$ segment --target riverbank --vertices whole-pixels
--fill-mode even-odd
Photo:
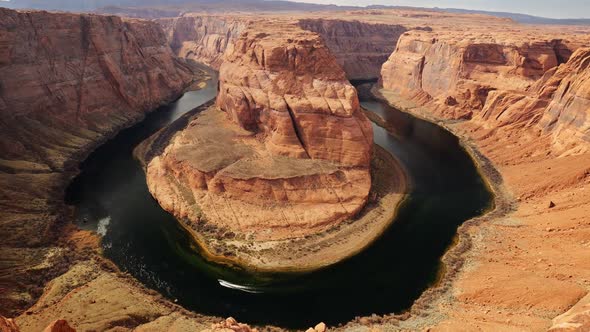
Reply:
[[[51,218],[50,234],[44,241],[52,241],[30,248],[24,247],[27,243],[10,248],[2,247],[0,251],[0,268],[5,272],[0,279],[0,291],[3,314],[14,317],[21,331],[39,331],[58,318],[65,318],[79,330],[105,330],[117,320],[126,319],[133,321],[140,317],[148,322],[167,315],[169,319],[179,316],[198,317],[193,323],[199,322],[200,330],[221,319],[202,316],[188,312],[147,288],[132,277],[120,271],[112,262],[102,257],[99,238],[96,233],[79,229],[76,225],[73,208],[64,203],[63,196],[72,179],[79,173],[78,166],[96,149],[122,131],[140,122],[150,113],[157,110],[157,106],[148,110],[134,113],[128,118],[122,116],[115,119],[116,124],[110,127],[104,126],[93,141],[80,147],[67,157],[64,171],[51,173],[41,172],[32,173],[23,171],[11,173],[2,179],[5,189],[13,188],[16,184],[22,193],[31,192],[37,194],[37,200],[30,200],[27,210],[6,209],[3,215],[5,221],[33,217],[33,212],[38,210],[45,220]],[[194,67],[194,77],[183,90],[161,103],[167,104],[179,98],[184,92],[203,88],[210,77],[201,69]],[[23,235],[31,225],[24,224],[10,235],[14,237],[22,236],[32,242],[36,237]],[[39,199],[46,196],[55,198],[46,200],[47,207],[40,208]],[[35,189],[29,189],[29,183],[35,183]],[[139,303],[152,303],[149,305],[136,305]]]
[[[63,198],[69,184],[79,173],[78,165],[84,161],[94,150],[123,130],[143,120],[148,113],[179,98],[189,87],[198,81],[207,79],[205,73],[195,68],[194,79],[186,83],[180,91],[171,92],[169,96],[148,108],[119,114],[110,118],[108,122],[92,129],[80,129],[81,133],[73,134],[66,127],[54,129],[64,135],[59,146],[46,142],[54,151],[47,151],[45,157],[50,160],[60,160],[59,166],[47,166],[26,162],[1,162],[0,182],[2,186],[4,207],[1,215],[6,233],[0,253],[0,269],[3,273],[0,277],[0,298],[3,302],[2,313],[6,315],[14,315],[24,308],[33,304],[35,300],[42,292],[42,285],[66,271],[72,261],[84,259],[84,253],[69,250],[71,236],[80,236],[70,227],[73,221],[73,209],[64,204]]]
[[[193,225],[181,222],[179,223],[199,245],[201,255],[214,262],[226,265],[235,266],[258,273],[287,272],[306,272],[331,265],[355,255],[371,244],[386,230],[393,220],[409,189],[410,183],[406,172],[398,160],[379,146],[375,146],[375,155],[372,161],[372,176],[371,200],[358,214],[356,218],[345,221],[336,226],[310,235],[283,240],[261,241],[235,234],[228,238],[219,237],[220,231],[213,229],[209,223]],[[148,139],[135,150],[134,155],[147,167],[154,167],[153,161],[160,155],[172,140],[175,132],[182,132],[188,126],[195,126],[195,119],[200,116],[209,121],[207,128],[218,126],[215,116],[207,115],[211,112],[220,112],[213,106],[207,111],[208,104],[193,111]],[[192,203],[198,205],[198,202],[178,200],[175,204],[188,204],[181,208],[175,205],[176,209],[190,212]],[[182,192],[186,190],[170,188],[169,192]],[[164,185],[160,180],[157,190],[161,191]],[[220,130],[213,130],[219,134]]]
[[[389,91],[374,91],[377,97],[388,102],[391,106],[442,126],[459,137],[478,165],[496,196],[496,208],[484,216],[467,221],[459,230],[456,243],[443,258],[446,270],[438,285],[425,292],[406,315],[357,320],[346,328],[367,324],[386,329],[404,329],[429,328],[434,331],[451,331],[459,328],[501,330],[547,330],[555,322],[563,322],[558,316],[572,307],[588,293],[590,282],[588,253],[590,224],[584,211],[590,210],[590,155],[560,156],[551,154],[551,139],[531,130],[511,132],[509,128],[495,131],[486,128],[480,123],[447,120],[433,116],[426,107],[421,107]]]

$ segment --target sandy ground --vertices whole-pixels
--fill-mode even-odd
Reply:
[[[542,331],[551,327],[554,319],[578,303],[590,290],[590,155],[560,156],[551,152],[549,138],[541,135],[534,129],[512,131],[508,129],[491,132],[476,123],[464,122],[449,122],[431,117],[426,110],[414,107],[392,94],[381,91],[390,104],[422,118],[441,124],[460,137],[481,165],[489,159],[501,177],[484,168],[497,196],[497,210],[475,221],[468,222],[461,228],[456,247],[446,255],[445,261],[456,261],[459,253],[462,269],[448,271],[438,287],[426,292],[413,308],[412,313],[419,313],[404,321],[385,319],[375,326],[385,329],[418,329],[427,328],[431,331],[459,331],[463,330],[504,331]],[[358,322],[347,327],[352,328],[358,327]]]

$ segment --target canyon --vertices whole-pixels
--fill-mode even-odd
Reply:
[[[436,284],[422,295],[407,313],[357,318],[337,330],[528,330],[583,331],[588,328],[590,209],[590,126],[588,122],[590,107],[590,31],[587,27],[523,26],[503,18],[412,9],[350,10],[344,20],[329,12],[207,14],[191,13],[149,21],[97,15],[0,10],[0,69],[1,185],[0,314],[13,318],[22,331],[40,331],[57,319],[65,319],[77,330],[98,330],[249,329],[235,322],[190,312],[146,288],[100,255],[97,236],[73,227],[71,209],[63,204],[63,192],[86,154],[117,132],[141,120],[145,114],[190,89],[202,87],[206,76],[183,58],[199,61],[221,70],[218,103],[191,115],[182,131],[159,146],[155,135],[143,148],[150,189],[164,208],[183,218],[198,220],[189,202],[213,194],[231,199],[246,197],[259,206],[241,211],[248,216],[275,196],[269,188],[308,187],[310,181],[336,181],[339,194],[332,196],[310,191],[289,197],[297,209],[310,209],[310,217],[296,227],[295,236],[317,233],[327,224],[337,224],[360,211],[369,199],[370,185],[371,154],[385,158],[369,141],[371,126],[359,108],[356,92],[346,80],[380,79],[372,93],[396,108],[441,125],[458,136],[475,159],[497,197],[494,211],[465,223],[458,231],[456,243],[445,256],[446,270]],[[289,232],[263,232],[256,224],[242,225],[220,220],[211,220],[226,227],[222,237],[245,230],[262,240],[289,240]],[[178,192],[188,192],[171,181],[189,175],[191,186],[187,201],[178,200]],[[208,165],[201,164],[202,157],[222,150],[228,154]],[[334,213],[321,221],[307,203],[323,207]],[[241,157],[251,164],[233,172],[224,168]],[[344,212],[335,207],[334,197],[344,195],[349,205]],[[277,263],[292,254],[287,250],[273,257]],[[265,230],[273,219],[262,216]],[[393,195],[388,203],[397,204],[400,195]],[[325,141],[339,142],[327,150]],[[298,264],[304,263],[307,255],[300,254]],[[276,178],[298,178],[294,183]]]

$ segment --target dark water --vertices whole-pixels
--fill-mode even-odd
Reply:
[[[489,208],[492,198],[478,174],[472,161],[452,135],[437,126],[393,110],[378,102],[367,100],[362,103],[365,108],[380,114],[397,128],[394,136],[375,125],[375,142],[397,156],[409,170],[414,186],[409,198],[403,205],[395,222],[384,235],[364,252],[346,261],[323,270],[303,275],[255,276],[204,261],[186,234],[169,214],[162,210],[148,192],[144,174],[132,156],[132,150],[141,141],[182,114],[214,97],[216,90],[216,81],[206,89],[185,94],[182,98],[152,114],[142,123],[121,133],[94,153],[82,166],[83,173],[74,181],[68,193],[68,202],[76,205],[81,227],[96,230],[103,234],[104,253],[119,266],[146,284],[191,310],[225,317],[232,316],[243,322],[258,324],[271,324],[291,328],[304,328],[323,321],[329,324],[345,323],[356,316],[400,312],[410,307],[425,289],[434,283],[440,267],[440,258],[451,243],[459,225]]]

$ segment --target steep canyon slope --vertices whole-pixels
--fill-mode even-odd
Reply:
[[[382,65],[393,51],[396,43],[400,36],[409,29],[401,25],[387,24],[370,24],[356,20],[352,21],[321,19],[301,19],[298,24],[304,29],[318,33],[325,41],[328,47],[335,56],[337,61],[344,69],[349,80],[363,80],[379,78]]]
[[[462,29],[439,32],[411,31],[401,37],[395,51],[382,68],[382,89],[375,92],[395,107],[442,124],[464,139],[466,146],[472,150],[482,165],[493,164],[500,173],[490,177],[498,197],[498,209],[487,218],[467,223],[460,231],[462,241],[472,247],[465,258],[464,267],[456,277],[449,279],[448,297],[443,296],[430,303],[440,320],[432,330],[449,331],[459,328],[493,330],[531,330],[582,331],[588,328],[587,294],[590,287],[588,239],[590,235],[590,196],[589,111],[590,53],[587,35],[547,29],[541,34],[533,27],[519,28],[523,31],[502,29],[492,32]],[[557,317],[579,302],[577,306],[561,317]],[[453,249],[446,259],[455,258]]]
[[[77,165],[90,151],[119,130],[141,120],[145,113],[179,96],[198,76],[184,61],[175,57],[168,46],[162,29],[155,23],[146,21],[124,20],[118,17],[48,13],[44,12],[22,12],[0,9],[0,232],[2,239],[0,246],[0,314],[13,314],[36,299],[46,279],[57,275],[73,254],[58,244],[58,238],[65,236],[70,212],[63,204],[64,190],[70,179],[77,171]],[[59,269],[54,265],[64,263]]]

